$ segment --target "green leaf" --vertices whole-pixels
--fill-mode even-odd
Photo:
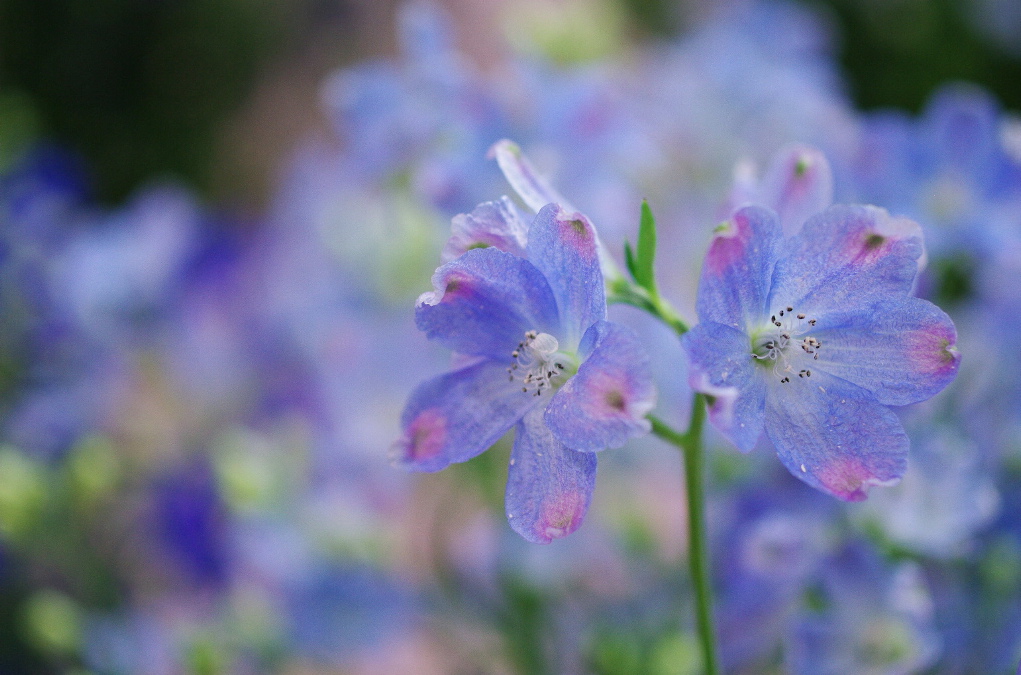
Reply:
[[[636,262],[633,249],[628,241],[625,240],[624,245],[626,267],[633,278],[637,278],[636,266]]]
[[[642,204],[637,252],[634,268],[632,273],[637,283],[651,292],[655,293],[654,271],[653,267],[656,249],[656,229],[655,220],[647,201],[643,200]]]

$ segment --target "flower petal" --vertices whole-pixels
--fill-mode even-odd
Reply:
[[[433,276],[435,291],[423,294],[418,300],[416,308],[416,324],[428,337],[461,354],[485,356],[510,362],[512,350],[529,329],[557,334],[559,330],[556,301],[543,274],[528,261],[495,248],[469,250],[459,258],[440,267]]]
[[[567,212],[576,210],[559,193],[550,186],[542,175],[538,173],[525,156],[517,144],[509,140],[503,139],[494,144],[489,151],[489,157],[495,158],[505,178],[524,203],[534,212],[540,211],[546,204],[553,203],[561,204]]]
[[[655,406],[656,393],[649,359],[634,331],[620,324],[601,321],[592,326],[583,338],[583,344],[591,342],[594,346],[576,374],[555,394],[546,409],[545,421],[559,441],[578,451],[596,451],[608,447],[620,447],[629,438],[647,434],[651,425],[645,417]]]
[[[940,391],[955,377],[960,361],[960,355],[956,348],[956,330],[949,316],[929,301],[911,297],[876,304],[865,310],[828,316],[812,334],[824,345],[818,352],[817,369],[849,381],[873,393],[880,404],[887,405],[905,405],[926,400]]]
[[[752,358],[749,335],[720,323],[709,322],[696,325],[680,339],[689,359],[689,384],[696,391],[713,397],[709,406],[709,421],[742,451],[747,452],[754,447],[763,430],[765,402],[765,383],[760,369],[764,367]]]
[[[505,196],[499,200],[480,204],[469,214],[459,214],[452,219],[452,234],[445,246],[442,255],[445,262],[455,259],[467,251],[478,248],[493,247],[524,258],[528,226],[516,206]]]
[[[938,159],[953,166],[957,171],[974,175],[991,170],[1000,146],[1001,125],[1003,116],[994,97],[976,85],[957,83],[939,88],[927,105],[921,125],[927,147],[939,154]]]
[[[833,201],[833,180],[832,171],[824,154],[818,149],[804,145],[793,145],[784,148],[775,156],[762,180],[760,191],[760,202],[776,211],[780,219],[783,231],[787,234],[794,234],[808,218],[830,206]]]
[[[797,311],[820,318],[828,311],[857,309],[894,296],[906,296],[911,289],[923,250],[920,226],[908,219],[891,217],[885,210],[872,206],[851,206],[839,205],[830,208],[807,221],[801,231],[785,243],[784,255],[776,264],[770,301],[770,307],[794,306]]]
[[[591,453],[577,452],[559,442],[544,422],[542,408],[536,408],[525,416],[518,425],[509,468],[506,496],[506,513],[512,529],[529,541],[535,543],[549,543],[554,539],[568,535],[580,526],[588,509],[594,488],[596,472],[596,456]]]
[[[556,300],[563,334],[556,335],[569,350],[576,347],[587,329],[597,321],[605,319],[606,311],[604,282],[600,266],[596,233],[588,219],[580,213],[570,213],[556,204],[548,204],[540,210],[530,228],[527,246],[528,259],[541,271],[548,281]]]
[[[814,371],[810,378],[792,378],[788,384],[770,383],[767,394],[766,431],[783,463],[792,474],[814,487],[846,501],[865,500],[867,489],[873,485],[890,485],[899,481],[906,468],[908,439],[898,418],[891,410],[877,402],[866,390],[839,378]]]
[[[697,311],[701,321],[721,323],[742,330],[747,326],[759,323],[765,314],[771,276],[781,238],[778,216],[766,209],[752,206],[740,209],[727,221],[718,226],[703,265],[697,299]]]
[[[466,368],[445,374],[420,384],[411,395],[402,414],[403,435],[394,448],[394,463],[414,470],[431,472],[440,470],[452,463],[467,461],[488,449],[530,409],[538,403],[537,398],[521,391],[520,383],[510,382],[504,365],[500,362],[482,361]]]

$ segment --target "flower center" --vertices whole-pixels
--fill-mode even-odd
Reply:
[[[526,332],[524,338],[511,353],[512,363],[507,369],[510,381],[520,380],[523,392],[541,396],[544,390],[552,390],[578,370],[574,358],[559,351],[559,344],[556,338],[547,333],[531,330]]]
[[[773,373],[779,378],[781,383],[789,383],[791,375],[796,372],[799,378],[811,377],[811,370],[807,368],[796,368],[795,361],[809,359],[818,360],[822,344],[816,337],[807,334],[816,326],[817,320],[795,311],[793,307],[788,306],[771,316],[768,325],[757,330],[751,335],[752,357],[765,365],[772,364]]]

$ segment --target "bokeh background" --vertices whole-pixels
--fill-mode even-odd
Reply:
[[[875,203],[923,224],[930,258],[917,292],[943,306],[957,321],[964,364],[957,382],[930,402],[900,412],[913,441],[909,473],[898,488],[876,489],[865,504],[839,504],[787,476],[767,444],[745,457],[714,436],[710,460],[710,515],[721,644],[728,674],[1013,673],[1021,656],[1021,178],[1021,6],[1016,0],[690,0],[447,0],[435,3],[364,0],[0,0],[0,673],[635,673],[699,673],[686,564],[681,462],[674,451],[650,438],[604,454],[593,509],[580,532],[546,547],[528,545],[511,532],[502,515],[508,439],[478,458],[435,475],[407,475],[388,463],[403,400],[417,383],[449,367],[449,356],[415,332],[411,307],[439,262],[451,217],[510,191],[485,151],[499,138],[513,138],[570,201],[590,215],[613,252],[635,236],[639,202],[647,197],[660,222],[660,289],[690,318],[701,255],[738,182],[761,176],[777,151],[795,141],[820,148],[830,160],[837,201]],[[627,307],[611,313],[641,332],[658,366],[661,416],[683,425],[687,405],[684,358],[673,335]]]

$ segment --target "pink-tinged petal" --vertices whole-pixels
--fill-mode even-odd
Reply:
[[[505,178],[529,209],[537,213],[546,205],[552,203],[559,204],[564,212],[570,214],[579,213],[579,217],[587,221],[569,201],[553,188],[533,167],[516,144],[508,140],[500,140],[489,151],[489,158],[496,158]],[[616,261],[596,235],[595,239],[598,257],[604,274],[609,278],[623,278]]]
[[[781,238],[780,226],[776,215],[769,210],[754,206],[740,209],[727,221],[718,226],[703,264],[697,301],[697,311],[701,321],[721,323],[743,331],[747,326],[759,323],[765,314],[771,276]]]
[[[510,361],[513,350],[529,330],[557,334],[559,330],[556,301],[544,275],[527,260],[493,248],[470,250],[459,258],[440,267],[433,276],[434,291],[423,294],[418,300],[416,308],[416,325],[430,337],[458,353]]]
[[[656,393],[649,359],[633,330],[619,324],[602,321],[591,326],[582,343],[592,342],[594,347],[575,375],[557,392],[547,407],[545,414],[546,423],[561,442],[578,451],[594,451],[623,445],[627,439],[647,434],[651,428],[646,416],[655,407]]]
[[[793,234],[812,216],[830,206],[833,201],[833,180],[832,171],[824,154],[817,149],[803,145],[793,145],[784,148],[775,156],[762,180],[759,198],[760,203],[773,209],[779,216],[784,234]]]
[[[394,463],[412,470],[431,472],[440,470],[453,463],[466,461],[486,450],[514,425],[524,414],[540,401],[534,396],[521,390],[520,382],[509,381],[505,363],[485,361],[445,374],[419,385],[411,395],[402,415],[402,435],[393,448]]]
[[[789,383],[771,381],[767,395],[766,431],[781,460],[791,473],[810,485],[846,501],[864,501],[870,486],[895,484],[904,474],[909,443],[900,421],[890,409],[877,402],[869,392],[849,382],[814,370],[809,378],[791,378]]]
[[[605,288],[598,255],[596,233],[587,218],[582,214],[568,212],[556,204],[548,204],[542,208],[531,225],[527,246],[528,259],[543,273],[556,299],[562,332],[556,335],[566,349],[572,349],[578,345],[586,330],[596,322],[606,318]]]
[[[560,443],[544,423],[542,408],[537,408],[528,413],[518,425],[509,467],[506,497],[506,513],[512,529],[530,542],[545,544],[571,533],[581,525],[589,506],[594,488],[596,472],[596,458],[594,454],[575,451]]]
[[[682,337],[682,345],[689,358],[689,385],[696,391],[711,397],[708,408],[710,422],[742,451],[747,452],[754,447],[762,432],[764,424],[765,389],[763,369],[771,367],[757,362],[752,358],[750,339],[747,334],[723,324],[709,322],[698,324]]]
[[[885,405],[906,405],[928,399],[948,385],[956,375],[960,361],[960,354],[956,348],[956,330],[949,316],[930,302],[918,298],[909,297],[874,305],[864,310],[830,315],[820,323],[812,334],[822,345],[811,367],[845,379],[873,393],[878,401]]]
[[[427,408],[417,413],[407,426],[405,436],[406,440],[401,455],[403,460],[411,464],[419,465],[427,463],[437,457],[448,444],[448,437],[447,428],[450,421],[441,408]]]
[[[550,186],[542,175],[538,173],[522,152],[519,146],[511,141],[504,139],[494,144],[489,151],[489,158],[495,158],[505,178],[524,203],[536,213],[549,203],[559,203],[566,211],[576,211],[566,199]]]
[[[499,200],[481,204],[468,214],[460,214],[452,219],[452,234],[445,246],[442,255],[445,262],[453,260],[471,249],[492,247],[521,257],[525,256],[525,247],[527,239],[528,224],[514,205],[506,196]]]
[[[859,309],[890,298],[907,296],[912,287],[923,251],[921,228],[909,219],[892,217],[883,209],[871,206],[851,206],[839,205],[830,208],[807,221],[801,231],[785,243],[781,259],[776,264],[770,301],[773,312],[786,305],[820,320],[826,312]]]

